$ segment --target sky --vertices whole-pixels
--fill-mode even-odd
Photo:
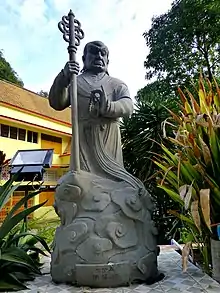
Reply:
[[[68,60],[67,43],[63,40],[62,35],[57,26],[63,15],[67,15],[71,8],[76,17],[81,23],[85,36],[80,45],[77,52],[77,59],[82,69],[82,54],[85,44],[90,41],[99,40],[103,42],[108,46],[110,53],[109,57],[110,61],[109,68],[109,72],[111,76],[116,77],[122,80],[128,85],[132,97],[134,97],[139,89],[146,85],[144,63],[149,50],[146,45],[143,33],[151,27],[151,21],[152,17],[160,15],[170,9],[172,0],[0,0],[0,46],[6,59],[24,82],[24,87],[35,92],[42,90],[49,91],[51,85],[54,79]]]

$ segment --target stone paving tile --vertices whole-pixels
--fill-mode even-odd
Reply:
[[[186,273],[182,273],[181,256],[174,253],[164,254],[163,257],[159,259],[159,267],[161,267],[166,276],[161,282],[161,285],[165,293],[166,292],[172,293],[179,292],[186,292],[184,293],[190,292],[194,293],[205,292],[215,292],[216,288],[218,288],[218,292],[220,292],[220,285],[211,278],[202,272],[201,270],[190,263],[188,265],[188,269]],[[169,270],[166,269],[169,268]]]
[[[159,270],[165,274],[165,278],[161,282],[148,286],[143,284],[133,285],[129,287],[92,289],[87,287],[75,287],[63,284],[58,285],[53,283],[49,274],[49,259],[46,260],[44,267],[42,271],[46,274],[36,279],[28,284],[29,290],[18,291],[21,293],[72,293],[127,293],[178,293],[182,292],[187,293],[220,293],[220,285],[207,275],[203,273],[200,269],[189,263],[187,272],[183,274],[181,266],[181,256],[174,251],[167,251],[163,250],[158,260],[159,266]]]
[[[211,292],[215,293],[216,292],[220,293],[220,284],[214,280],[209,276],[204,273],[197,267],[190,263],[189,262],[188,267],[187,274],[195,281],[197,285],[194,285],[198,287],[198,288],[202,288],[203,291],[201,292],[207,292],[211,293]],[[192,291],[193,292],[196,290]]]
[[[155,283],[157,284],[149,285],[147,286],[143,284],[144,285],[133,286],[131,293],[132,292],[141,293],[150,292],[150,293],[155,291],[155,292],[159,291],[157,292],[163,292],[163,290],[160,284],[161,283]]]
[[[112,289],[112,291],[110,292],[115,293],[130,293],[131,291],[131,289],[127,288],[115,288],[117,289]]]

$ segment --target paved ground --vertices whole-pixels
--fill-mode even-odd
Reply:
[[[220,285],[211,278],[205,274],[199,269],[191,264],[190,264],[187,272],[182,274],[181,262],[181,258],[179,254],[172,249],[162,249],[161,253],[159,257],[159,270],[165,274],[164,280],[160,282],[150,286],[144,285],[134,285],[130,287],[126,287],[110,289],[92,289],[85,287],[78,288],[66,285],[56,285],[52,283],[51,278],[49,274],[49,258],[46,262],[43,269],[43,273],[47,273],[42,276],[37,278],[32,282],[28,283],[29,290],[18,291],[21,293],[63,293],[67,292],[80,293],[150,293],[163,293],[161,292],[178,293],[182,292],[189,293],[187,292],[196,293],[203,292],[216,293],[220,293]]]

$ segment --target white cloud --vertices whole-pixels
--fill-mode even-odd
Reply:
[[[62,16],[68,14],[70,7],[74,12],[82,24],[82,27],[85,32],[85,38],[82,42],[77,54],[77,59],[81,61],[82,51],[87,41],[98,40],[104,41],[108,45],[110,52],[110,61],[109,70],[110,74],[123,80],[128,84],[133,97],[138,90],[146,84],[143,64],[148,51],[144,39],[142,35],[144,31],[150,28],[151,18],[167,11],[170,7],[172,0],[102,0],[6,0],[0,2],[0,27],[1,49],[4,49],[4,54],[6,58],[24,81],[25,87],[35,91],[48,90],[55,76],[62,68],[68,59],[67,44],[63,41],[62,36],[57,27],[57,23],[60,21]]]

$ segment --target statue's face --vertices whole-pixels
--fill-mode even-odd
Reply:
[[[102,72],[107,71],[108,63],[108,51],[107,47],[103,44],[101,43],[97,45],[98,44],[89,43],[87,46],[86,53],[83,60],[84,62],[84,67],[88,70],[94,72]]]

